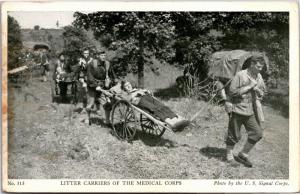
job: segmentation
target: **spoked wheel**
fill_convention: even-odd
[[[147,118],[147,117],[142,114],[140,114],[140,121],[141,127],[143,132],[152,136],[161,137],[164,133],[166,129],[165,127],[162,127],[156,124],[151,120]]]
[[[134,111],[130,104],[126,101],[122,100],[119,100],[113,107],[111,118],[112,123],[112,127],[116,136],[120,139],[129,141],[133,139],[136,133],[137,125],[138,123],[135,116]]]

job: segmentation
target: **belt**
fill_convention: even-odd
[[[239,103],[243,103],[241,102],[248,103],[252,103],[253,101],[253,99],[251,98],[246,98],[244,99],[233,99],[233,103],[236,103],[234,104]]]

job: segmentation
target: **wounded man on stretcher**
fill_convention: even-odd
[[[147,111],[154,116],[158,118],[162,121],[169,125],[170,128],[174,131],[182,130],[184,127],[188,126],[190,122],[186,119],[174,113],[170,108],[166,106],[153,96],[151,92],[149,90],[143,89],[139,89],[133,88],[130,82],[126,81],[122,81],[122,82],[111,88],[110,91],[111,92],[120,97],[130,102],[134,105],[142,109]]]

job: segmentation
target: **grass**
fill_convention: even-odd
[[[152,138],[140,132],[137,135],[134,141],[130,143],[121,141],[111,134],[111,130],[99,122],[88,126],[81,122],[81,118],[85,116],[72,111],[75,106],[67,104],[52,104],[49,93],[49,83],[44,83],[35,78],[23,87],[9,87],[9,94],[9,178],[49,179],[58,178],[106,178],[110,179],[117,178],[191,179],[285,179],[289,177],[288,144],[288,120],[270,107],[264,107],[266,112],[266,121],[263,126],[265,130],[264,137],[255,147],[250,156],[255,165],[251,170],[242,166],[235,168],[230,166],[224,161],[225,151],[224,139],[226,135],[228,118],[223,107],[190,98],[182,98],[172,94],[167,98],[162,98],[168,93],[160,93],[164,87],[169,89],[174,84],[175,76],[181,73],[172,67],[162,66],[160,71],[164,72],[157,76],[150,71],[146,75],[146,87],[156,90],[163,102],[177,113],[189,119],[201,109],[203,110],[191,125],[181,132],[175,133],[168,131],[160,138]],[[245,141],[245,130],[242,129],[243,138],[233,151],[238,152]],[[97,119],[102,120],[102,115]]]

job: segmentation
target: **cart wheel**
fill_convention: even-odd
[[[151,120],[147,118],[147,117],[142,114],[140,114],[140,122],[143,133],[144,132],[150,135],[160,137],[163,135],[166,129],[165,127],[162,127],[156,124]]]
[[[136,133],[137,125],[138,123],[135,116],[134,111],[130,104],[127,101],[121,100],[114,104],[111,116],[112,127],[114,131],[116,136],[121,139],[129,141],[133,139]]]

